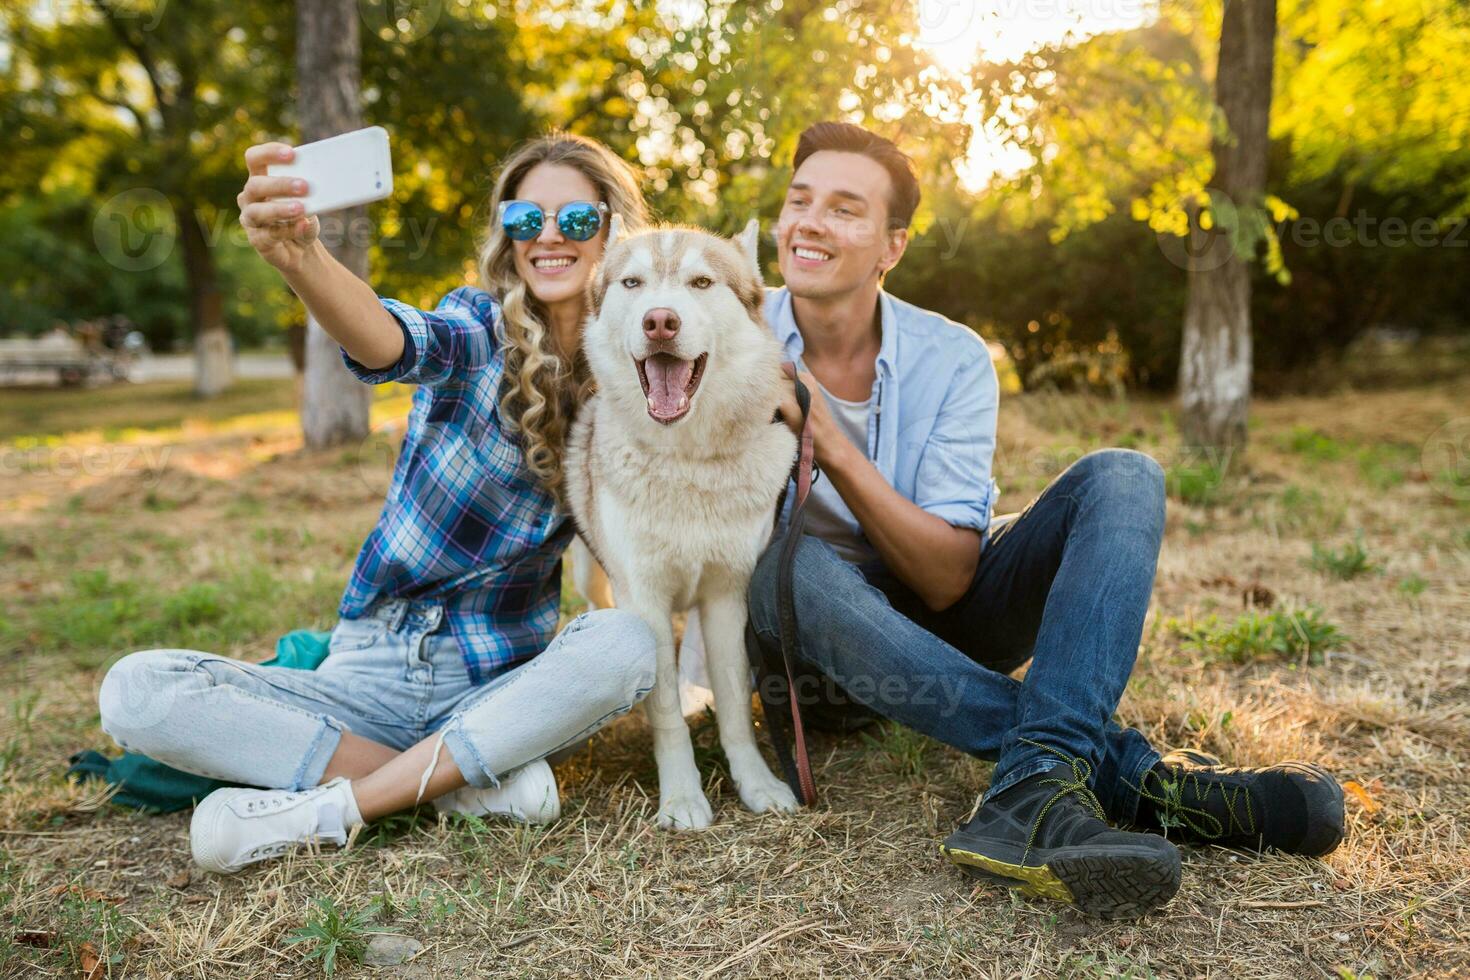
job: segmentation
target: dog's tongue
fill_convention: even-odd
[[[645,362],[645,374],[649,384],[649,410],[655,417],[666,418],[678,415],[684,408],[685,393],[693,373],[693,363],[668,354],[661,353],[650,356]]]

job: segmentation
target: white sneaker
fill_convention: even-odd
[[[348,780],[339,777],[323,785],[302,791],[225,788],[210,793],[195,809],[189,828],[193,861],[203,870],[231,874],[250,864],[276,857],[306,843],[346,844],[350,828],[363,823]]]
[[[546,761],[538,760],[524,766],[502,779],[499,787],[483,789],[468,785],[433,800],[436,810],[445,813],[461,813],[475,816],[502,815],[524,823],[543,824],[556,820],[561,813],[558,791],[553,771]]]

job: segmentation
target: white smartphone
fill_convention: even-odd
[[[391,195],[393,184],[390,148],[387,131],[378,125],[296,147],[292,163],[267,165],[267,173],[272,176],[299,177],[307,182],[307,195],[303,198],[305,214],[320,214],[383,199]]]

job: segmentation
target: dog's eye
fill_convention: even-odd
[[[689,285],[694,288],[702,290],[708,288],[713,285],[713,280],[707,276],[698,276],[691,280]]]
[[[621,284],[624,288],[632,290],[637,288],[642,285],[642,280],[636,277],[626,277],[621,280]]]

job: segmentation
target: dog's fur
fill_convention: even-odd
[[[686,829],[706,828],[712,819],[680,708],[671,614],[697,606],[702,624],[720,736],[740,798],[753,811],[796,809],[795,795],[769,769],[753,741],[749,669],[743,646],[748,581],[771,532],[774,509],[795,457],[796,439],[785,425],[771,422],[782,396],[781,348],[763,321],[755,221],[733,242],[693,228],[664,227],[625,237],[615,217],[601,267],[590,285],[590,312],[582,346],[598,390],[579,412],[568,445],[566,474],[569,500],[581,534],[607,572],[617,606],[644,617],[658,638],[657,682],[645,705],[651,724],[660,783],[659,826]],[[644,386],[644,360],[654,354],[690,361],[707,354],[693,394],[676,405],[683,414],[672,419],[668,395],[659,408]],[[645,313],[671,309],[681,322],[675,337],[657,338],[644,329]]]

